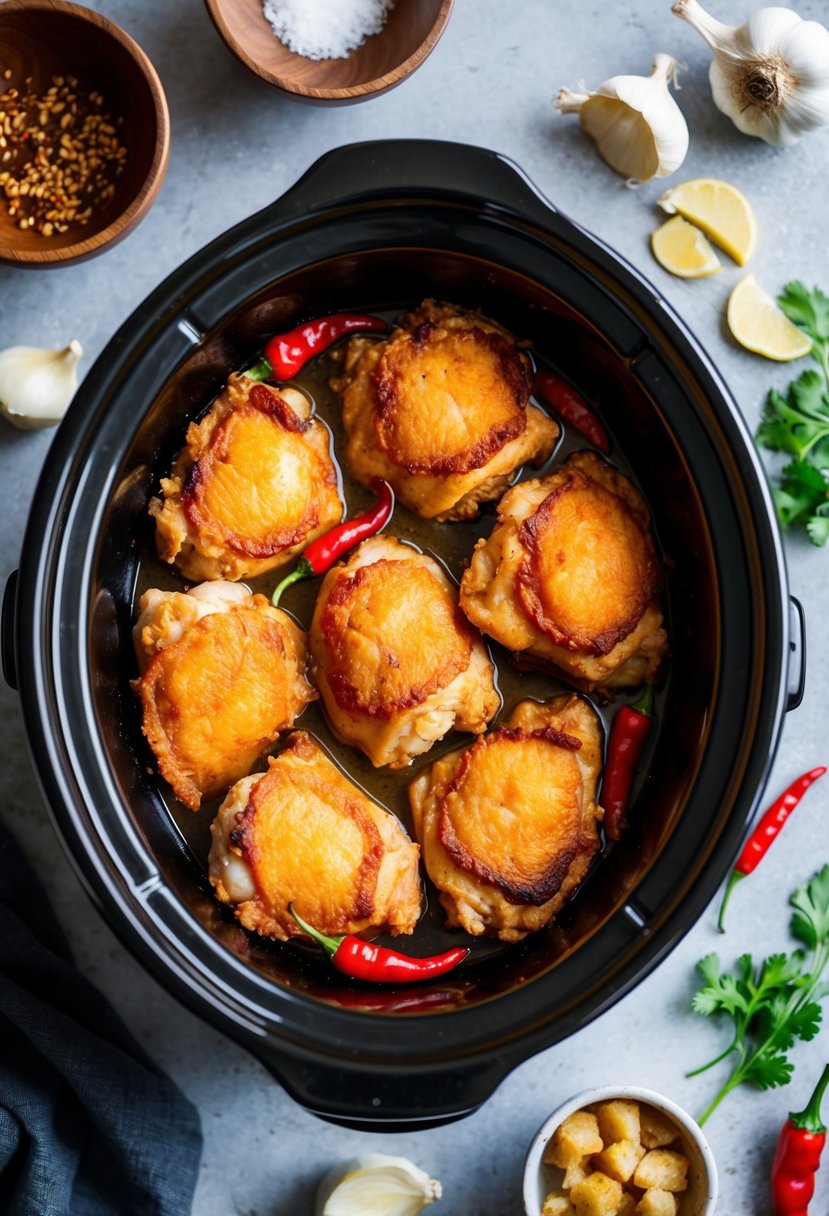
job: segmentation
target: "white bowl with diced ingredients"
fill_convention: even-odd
[[[574,1096],[552,1113],[539,1130],[530,1147],[524,1168],[523,1195],[526,1216],[714,1216],[718,1187],[714,1156],[699,1126],[682,1108],[658,1093],[631,1085],[590,1089]]]

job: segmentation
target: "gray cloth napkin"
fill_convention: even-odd
[[[73,967],[69,948],[39,883],[12,838],[0,824],[0,1212],[5,1216],[185,1216],[190,1213],[203,1143],[198,1112],[166,1075],[151,1062],[98,990]]]

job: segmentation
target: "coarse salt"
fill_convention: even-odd
[[[277,37],[291,50],[309,59],[345,58],[369,37],[381,31],[395,0],[264,0],[263,11]]]

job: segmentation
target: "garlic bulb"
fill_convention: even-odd
[[[617,75],[604,82],[594,93],[576,92],[563,88],[557,93],[556,102],[562,114],[578,113],[582,126],[595,142],[602,157],[615,171],[630,179],[642,181],[671,174],[682,164],[688,150],[689,138],[687,124],[668,87],[669,78],[676,85],[677,64],[668,54],[660,53],[654,57],[651,75],[647,77]]]
[[[317,1197],[316,1216],[415,1216],[425,1207],[441,1197],[441,1185],[406,1158],[368,1152],[333,1169],[322,1181]]]
[[[33,429],[57,424],[62,418],[74,393],[77,381],[76,368],[83,351],[80,343],[74,339],[66,348],[52,350],[23,346],[12,347],[0,352],[0,410],[10,423],[22,429]]]
[[[779,7],[760,8],[740,27],[727,26],[709,15],[696,0],[676,0],[671,10],[698,31],[716,54],[708,72],[715,104],[743,132],[779,146],[789,146],[805,133],[829,123],[829,31],[817,22],[804,20],[791,10]]]

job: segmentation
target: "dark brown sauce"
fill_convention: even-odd
[[[355,784],[396,816],[413,836],[407,789],[420,771],[447,752],[471,745],[475,736],[453,730],[405,769],[375,769],[361,751],[338,741],[324,718],[320,702],[314,702],[302,713],[295,726],[309,732]],[[435,556],[457,585],[478,538],[490,534],[495,521],[495,503],[485,504],[478,519],[444,524],[420,518],[398,502],[384,532]],[[337,457],[346,446],[338,399],[328,382],[339,371],[334,351],[314,359],[291,384],[307,393],[317,414],[332,434],[332,454],[337,465],[347,516],[352,516],[373,502],[372,492],[352,478]],[[505,649],[485,637],[495,668],[502,706],[490,729],[508,715],[519,701],[526,699],[544,700],[574,689],[565,682],[548,675],[515,670]],[[206,874],[211,840],[210,826],[221,799],[204,803],[196,814],[181,804],[164,781],[159,779],[159,792],[170,816],[199,869]],[[459,942],[458,931],[449,932],[443,928],[444,914],[434,890],[424,872],[424,912],[413,938],[396,939],[395,944],[411,954],[426,954]],[[151,539],[140,556],[132,616],[136,618],[138,598],[149,587],[181,591],[187,588],[172,568],[158,559]],[[290,586],[279,603],[304,630],[309,628],[320,578]],[[570,453],[590,446],[583,436],[557,418],[563,432],[550,459],[539,470],[524,466],[515,481],[542,477],[558,468]],[[582,694],[598,713],[606,731],[619,705],[635,698],[639,690],[629,690],[608,705],[599,697]],[[290,567],[285,567],[258,578],[242,580],[247,587],[268,596]],[[474,939],[464,936],[477,958],[515,948],[492,938]],[[636,478],[612,436],[611,463],[636,484]],[[664,695],[664,678],[655,709],[655,724],[647,753],[652,756],[658,732],[659,705]],[[589,883],[609,846],[605,843],[580,891]],[[291,943],[291,948],[305,949],[302,943]],[[277,754],[281,745],[278,740],[271,751]],[[197,417],[210,410],[211,402]]]

